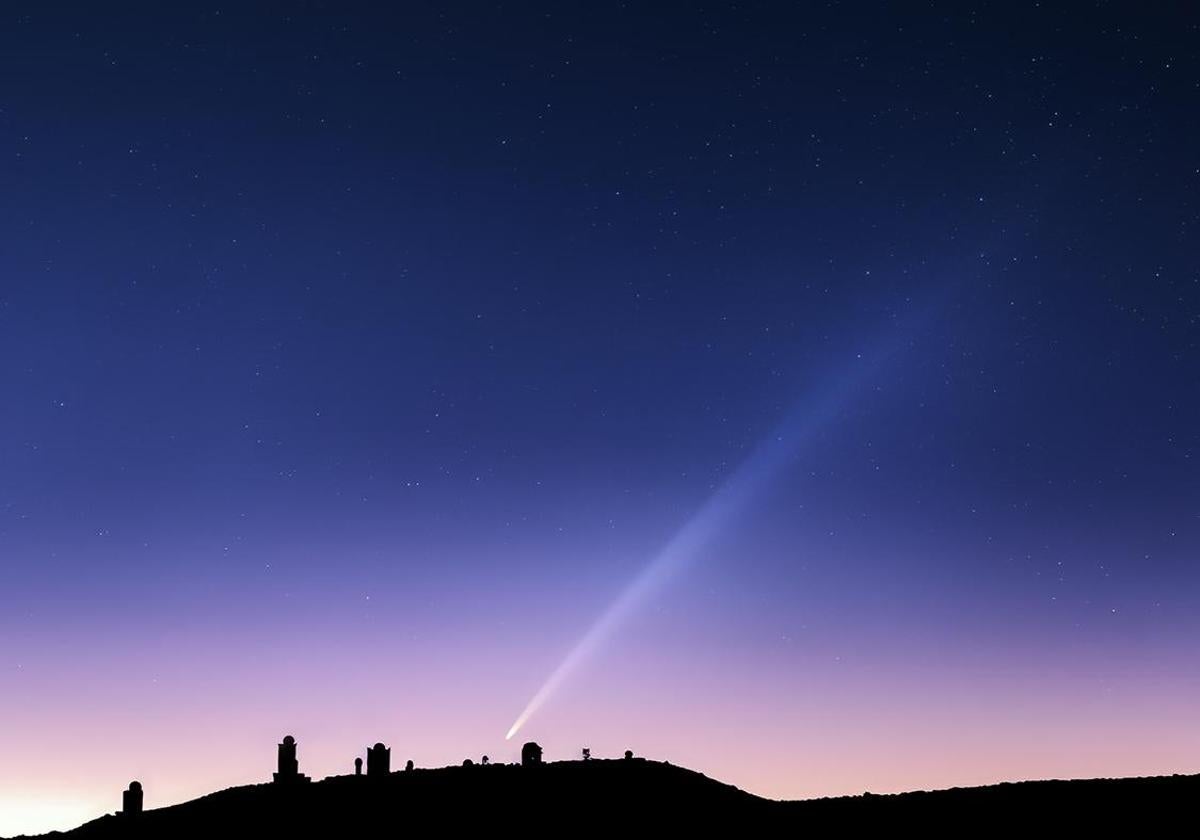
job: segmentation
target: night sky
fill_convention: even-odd
[[[0,833],[68,826],[118,807],[121,787],[140,778],[149,808],[269,777],[280,737],[296,735],[302,772],[340,774],[376,739],[421,766],[516,758],[523,739],[539,740],[551,760],[636,750],[775,798],[890,791],[1030,778],[1196,772],[1198,761],[1200,542],[1200,19],[1172,3],[495,4],[6,4],[0,38]],[[591,627],[683,531],[686,551],[619,616],[510,742],[507,729]]]

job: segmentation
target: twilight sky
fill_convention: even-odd
[[[790,798],[1056,777],[1197,771],[1200,394],[1200,26],[1182,7],[1113,3],[708,4],[309,4],[8,4],[0,38],[0,834],[67,826],[118,807],[121,787],[140,778],[149,808],[269,777],[278,739],[296,735],[302,771],[341,774],[377,739],[421,765],[516,759],[522,739],[538,739],[551,759],[635,752],[680,763],[766,796]],[[575,644],[679,532],[709,531],[656,589],[635,604],[509,742],[504,733]],[[735,512],[713,519],[710,499],[737,490],[748,468],[758,477]]]

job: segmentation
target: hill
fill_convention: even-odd
[[[111,814],[67,832],[43,835],[85,840],[92,838],[339,837],[362,831],[368,836],[394,836],[407,831],[434,832],[493,831],[537,836],[567,833],[634,833],[721,829],[734,832],[863,830],[930,834],[1097,829],[1136,825],[1140,834],[1187,819],[1200,792],[1200,776],[1026,782],[941,791],[780,802],[760,798],[692,771],[662,762],[635,759],[558,762],[532,767],[513,765],[481,765],[395,772],[383,778],[339,776],[308,784],[263,784],[228,789],[177,805],[147,811],[132,818]]]

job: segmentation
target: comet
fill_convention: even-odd
[[[717,534],[727,527],[800,456],[818,433],[829,426],[856,394],[860,393],[883,363],[895,353],[908,330],[897,330],[893,338],[871,354],[859,354],[838,374],[797,402],[772,433],[762,440],[696,512],[649,561],[588,628],[529,701],[506,733],[506,740],[512,739],[561,687],[597,651],[632,614],[684,568]]]

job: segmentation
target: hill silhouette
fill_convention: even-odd
[[[193,838],[257,836],[283,837],[393,836],[406,831],[515,831],[528,837],[568,832],[634,834],[722,829],[741,832],[855,830],[928,834],[1069,831],[1134,826],[1143,834],[1155,826],[1186,825],[1200,793],[1200,776],[1024,782],[930,792],[858,796],[782,802],[760,798],[685,768],[643,759],[553,762],[534,766],[486,764],[393,772],[375,776],[337,776],[306,784],[262,784],[230,788],[187,802],[132,815],[110,814],[71,830],[42,836],[74,838]]]

